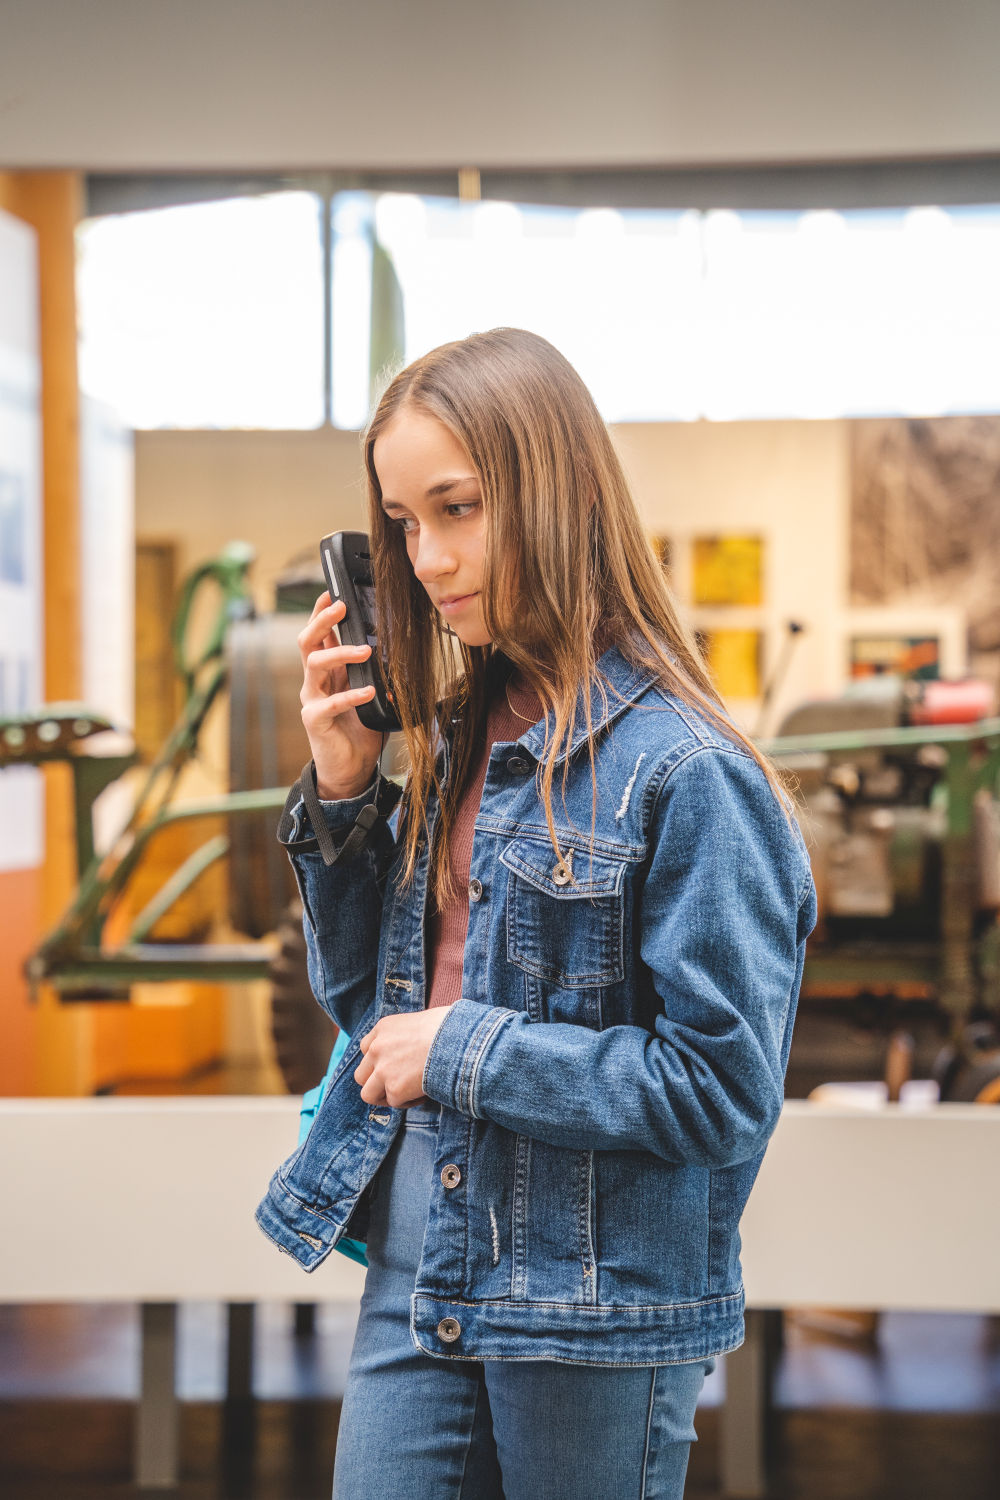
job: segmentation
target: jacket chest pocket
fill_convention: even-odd
[[[507,960],[535,976],[562,987],[575,988],[614,984],[624,979],[623,922],[625,862],[576,850],[568,855],[573,881],[559,864],[551,843],[517,838],[500,853],[500,862],[508,869],[507,918]]]

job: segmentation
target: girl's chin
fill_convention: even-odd
[[[478,628],[472,625],[465,627],[456,622],[448,624],[452,634],[459,638],[464,644],[471,647],[484,646],[490,644],[492,638],[481,624]]]

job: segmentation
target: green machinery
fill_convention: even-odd
[[[794,775],[820,896],[820,921],[809,947],[789,1079],[798,1074],[801,1092],[824,1077],[881,1077],[888,1033],[914,1016],[924,1033],[914,1071],[938,1070],[949,1096],[1000,1098],[1000,1043],[994,1026],[1000,1011],[1000,718],[936,725],[909,723],[912,691],[904,684],[886,679],[877,692],[801,706],[761,748]],[[228,681],[227,638],[234,623],[254,615],[246,581],[253,551],[237,542],[193,573],[183,586],[172,630],[176,665],[186,694],[175,728],[145,773],[125,824],[107,852],[95,853],[92,805],[106,786],[137,764],[138,753],[90,754],[88,741],[111,726],[79,704],[58,704],[0,723],[0,766],[68,761],[74,780],[79,885],[67,910],[26,965],[31,984],[50,983],[65,1001],[127,998],[129,983],[189,978],[241,981],[276,975],[274,937],[234,943],[150,941],[155,925],[207,869],[230,851],[228,836],[208,839],[163,883],[117,946],[105,941],[106,923],[155,834],[170,823],[214,814],[237,820],[277,814],[287,794],[284,786],[238,791],[177,805],[173,799],[181,772],[196,750],[205,718]],[[296,970],[292,988],[314,1014],[302,958],[290,936],[295,920],[286,925],[277,961],[288,1000],[289,968]],[[214,623],[197,649],[188,644],[193,605],[208,589],[216,593]],[[837,1042],[857,1029],[859,1013],[870,1042],[866,1056]],[[315,1031],[315,1076],[321,1076],[332,1036]],[[300,579],[298,610],[323,585]],[[281,923],[283,902],[272,899],[274,931]],[[244,929],[265,931],[266,920]]]
[[[776,738],[759,742],[762,749],[796,777],[801,822],[808,841],[819,898],[819,922],[809,944],[789,1076],[801,1092],[825,1078],[878,1077],[883,1073],[885,1046],[896,1027],[911,1033],[914,1072],[936,1074],[947,1097],[979,1097],[1000,1074],[1000,924],[1000,717],[936,724],[907,722],[921,714],[920,687],[893,676],[852,686],[841,697],[802,705],[786,717]]]
[[[169,823],[216,814],[239,817],[267,811],[277,813],[287,794],[287,788],[242,791],[174,806],[172,799],[182,770],[195,752],[206,717],[226,683],[225,640],[230,623],[253,612],[246,579],[254,555],[249,547],[236,543],[191,574],[183,587],[172,630],[176,666],[185,687],[185,702],[174,728],[146,772],[127,820],[108,852],[94,853],[93,806],[101,791],[138,762],[138,752],[106,756],[88,753],[88,740],[113,726],[80,704],[51,704],[36,713],[0,722],[0,767],[63,761],[70,765],[74,782],[76,850],[79,884],[69,907],[27,962],[27,973],[33,988],[46,981],[66,1000],[126,999],[130,982],[187,979],[249,980],[267,976],[274,946],[268,942],[168,944],[147,941],[156,923],[211,865],[228,853],[228,838],[219,835],[206,842],[173,873],[133,922],[124,942],[111,948],[102,941],[106,923],[154,835]],[[193,654],[188,651],[188,631],[195,600],[209,587],[217,593],[216,617],[205,641]]]

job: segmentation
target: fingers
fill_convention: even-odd
[[[379,1078],[375,1077],[375,1064],[370,1058],[364,1058],[355,1071],[354,1076],[355,1080],[361,1087],[361,1098],[368,1104],[377,1105],[387,1103],[387,1098],[382,1083]]]
[[[373,1078],[375,1067],[374,1061],[365,1056],[354,1072],[355,1081],[361,1086],[361,1098],[368,1104],[378,1104],[386,1102],[384,1092],[379,1081]],[[363,1050],[368,1037],[362,1039],[361,1045]]]
[[[406,1047],[407,1018],[399,1016],[382,1018],[360,1041],[359,1045],[364,1056],[354,1073],[355,1081],[361,1086],[361,1100],[370,1105],[387,1105],[395,1109],[403,1109],[428,1099],[422,1090],[422,1069],[414,1066]]]
[[[338,643],[333,633],[334,628],[344,616],[346,609],[343,599],[331,604],[329,593],[324,591],[317,600],[309,620],[297,639],[304,667],[308,653],[327,645],[332,646]]]
[[[331,599],[328,590],[320,594],[314,604],[310,617],[310,623],[321,612],[331,606]]]
[[[371,700],[374,696],[375,690],[373,686],[358,689],[348,688],[341,692],[314,698],[305,698],[302,694],[303,703],[301,715],[303,724],[308,736],[315,732],[322,732],[332,721],[352,708]]]
[[[308,623],[297,638],[304,673],[300,699],[304,705],[311,700],[347,692],[347,664],[366,661],[371,656],[371,647],[367,643],[358,646],[344,645],[333,633],[335,627],[344,617],[346,607],[342,599],[331,604],[329,593],[324,591],[316,601]],[[374,695],[370,692],[342,701],[337,711],[341,712],[358,702],[362,702]]]
[[[387,1103],[387,1099],[381,1079],[374,1077],[376,1064],[372,1057],[364,1055],[354,1074],[354,1078],[361,1087],[361,1097],[367,1104],[376,1105]],[[375,1027],[360,1039],[359,1047],[363,1054],[367,1053],[373,1042]]]
[[[339,645],[315,648],[304,655],[304,678],[299,700],[304,704],[317,696],[329,696],[332,691],[343,693],[347,688],[347,664],[360,663],[370,658],[371,648],[367,643],[361,646]]]

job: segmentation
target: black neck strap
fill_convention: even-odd
[[[326,866],[355,858],[365,845],[376,822],[389,816],[402,795],[402,789],[394,782],[378,774],[374,795],[361,809],[348,835],[338,849],[326,821],[316,787],[314,762],[310,760],[289,793],[278,826],[278,839],[290,852],[299,853],[319,851]],[[301,799],[314,834],[313,838],[293,839],[294,821],[292,814]]]

